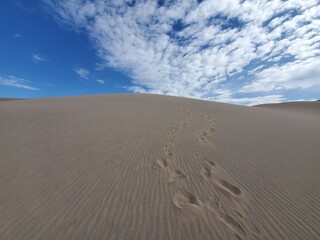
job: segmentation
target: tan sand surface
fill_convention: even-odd
[[[302,101],[300,102],[292,102],[273,104],[267,104],[257,105],[254,107],[261,107],[268,108],[277,109],[281,111],[291,111],[292,113],[303,114],[301,113],[307,114],[311,114],[320,116],[320,101],[313,101],[315,102],[307,101]]]
[[[24,100],[20,98],[0,98],[0,102],[3,101],[9,101],[20,100]]]
[[[150,95],[98,95],[76,97],[11,101],[0,101],[0,240],[80,240],[127,239],[131,240],[168,239],[198,240],[207,239],[262,239],[313,240],[320,239],[320,130],[320,104],[305,103],[291,111],[287,105],[248,107],[166,96]]]

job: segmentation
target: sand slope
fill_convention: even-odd
[[[17,98],[0,98],[0,102],[3,101],[12,101],[19,100],[23,100],[25,99]]]
[[[63,239],[277,239],[320,239],[320,150],[319,145],[320,127],[319,104],[310,106],[313,111],[290,111],[265,107],[246,107],[172,97],[152,95],[102,95],[78,97],[0,102],[0,239],[10,240]]]
[[[260,107],[273,109],[277,109],[281,111],[290,111],[299,115],[304,114],[311,114],[320,116],[320,101],[316,101],[312,102],[311,101],[307,102],[300,101],[302,102],[293,102],[274,104],[267,104],[257,105],[254,107]]]

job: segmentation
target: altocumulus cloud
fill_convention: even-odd
[[[33,54],[32,57],[33,59],[36,63],[41,62],[48,61],[46,59],[38,54]]]
[[[78,74],[79,76],[80,77],[84,79],[88,79],[90,73],[89,70],[79,67],[75,68],[74,67],[74,72]]]
[[[13,76],[1,77],[0,75],[0,85],[11,87],[22,88],[22,89],[33,90],[39,90],[39,89],[30,85],[30,81]]]
[[[253,104],[273,101],[277,102],[286,100],[286,91],[294,89],[307,89],[319,86],[320,66],[320,9],[318,0],[269,0],[230,0],[218,1],[214,0],[200,1],[193,0],[163,1],[147,0],[143,1],[99,0],[94,1],[84,0],[43,0],[52,10],[57,21],[62,22],[70,27],[87,31],[94,43],[98,54],[104,61],[106,65],[123,70],[134,79],[133,85],[128,88],[134,92],[144,92],[165,94],[245,104]]]

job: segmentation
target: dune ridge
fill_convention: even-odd
[[[318,142],[320,135],[320,122],[317,114],[318,106],[312,106],[312,111],[295,111],[295,118],[290,112],[261,107],[247,107],[174,97],[143,95],[104,95],[0,102],[0,183],[0,239],[206,239],[320,239],[319,173],[320,167]]]

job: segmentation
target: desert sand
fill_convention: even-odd
[[[260,239],[315,240],[320,238],[320,102],[277,104],[249,107],[166,96],[138,95],[104,95],[11,101],[0,101],[0,240],[55,240],[164,239],[200,240],[205,239]]]
[[[17,98],[0,98],[0,102],[3,101],[10,101],[19,100],[23,100],[25,99]]]

